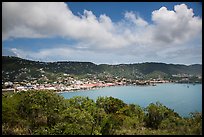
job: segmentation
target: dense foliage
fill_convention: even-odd
[[[180,117],[177,113],[158,102],[151,104],[145,108],[141,108],[140,106],[133,104],[127,104],[119,99],[111,97],[100,97],[95,101],[86,97],[74,97],[70,99],[65,99],[61,96],[51,91],[28,91],[9,94],[2,94],[2,134],[11,135],[18,135],[25,134],[32,135],[36,134],[51,135],[63,134],[68,135],[134,135],[143,134],[141,135],[150,134],[180,134],[178,135],[193,134],[198,135],[202,134],[202,113],[191,113],[191,117],[187,118]]]
[[[151,62],[134,64],[123,64],[113,65],[103,64],[97,65],[93,63],[89,62],[46,62],[32,61],[19,58],[15,57],[2,56],[2,81],[18,81],[29,80],[40,79],[44,75],[50,80],[56,80],[56,78],[65,73],[78,76],[82,76],[89,77],[91,74],[101,79],[108,79],[106,77],[120,77],[130,79],[143,79],[156,78],[160,77],[166,79],[172,78],[172,74],[180,74],[201,75],[202,73],[202,65],[200,64],[188,65],[190,66],[184,65],[180,65],[160,63],[155,63]],[[198,79],[192,79],[192,81],[198,81]]]

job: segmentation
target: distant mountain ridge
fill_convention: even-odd
[[[151,62],[142,63],[126,64],[111,65],[105,64],[101,64],[97,65],[91,62],[82,62],[68,61],[50,62],[46,62],[34,61],[23,59],[16,57],[2,56],[2,81],[16,81],[24,79],[35,79],[40,77],[44,74],[55,75],[53,74],[63,73],[75,75],[92,75],[103,76],[122,77],[130,79],[152,78],[160,76],[163,77],[169,77],[173,75],[179,74],[198,75],[202,75],[202,64],[183,65],[177,64],[171,64]]]

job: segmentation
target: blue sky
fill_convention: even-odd
[[[83,2],[51,3],[6,3],[4,2],[2,6],[2,55],[12,55],[31,60],[50,61],[90,61],[98,64],[105,63],[112,64],[127,63],[150,62],[159,62],[181,64],[202,64],[202,8],[201,3],[197,2],[110,2]]]
[[[134,3],[130,2],[67,2],[72,12],[76,15],[79,13],[83,13],[84,9],[91,10],[97,16],[98,16],[105,13],[114,21],[120,21],[125,11],[135,11],[139,13],[143,18],[149,22],[153,22],[151,20],[151,12],[160,8],[163,6],[167,7],[169,10],[173,10],[174,6],[177,5],[184,3],[184,2],[132,2]],[[202,6],[201,2],[186,2],[185,3],[189,8],[193,8],[194,12],[196,16],[202,16]]]

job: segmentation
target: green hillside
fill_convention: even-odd
[[[2,56],[2,81],[14,81],[33,80],[41,78],[43,74],[53,79],[60,74],[64,74],[64,73],[81,77],[85,77],[91,75],[98,77],[118,77],[130,79],[145,79],[162,77],[163,78],[171,78],[172,75],[181,74],[179,75],[185,74],[195,76],[202,76],[202,65],[198,64],[190,65],[189,66],[185,65],[174,64],[156,63],[152,62],[148,63],[126,64],[113,65],[103,64],[97,65],[93,63],[89,62],[69,62],[71,61],[63,62],[43,62],[27,60],[16,57]]]

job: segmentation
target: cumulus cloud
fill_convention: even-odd
[[[174,11],[171,11],[166,8],[167,7],[162,7],[158,10],[153,11],[152,14],[152,19],[156,25],[154,29],[155,33],[154,31],[155,40],[161,41],[165,43],[183,43],[188,40],[191,39],[196,36],[200,35],[202,30],[202,19],[198,17],[194,17],[194,14],[192,8],[188,9],[186,5],[184,4],[180,4],[182,5],[178,5],[174,6]]]
[[[139,58],[138,56],[147,60],[151,57],[165,58],[166,51],[170,51],[173,49],[180,49],[180,47],[187,50],[191,45],[187,44],[199,36],[199,41],[201,41],[202,20],[200,17],[194,16],[193,9],[189,8],[184,4],[174,6],[174,10],[169,10],[165,7],[161,7],[161,8],[152,12],[152,19],[153,23],[149,23],[146,21],[133,11],[128,11],[124,13],[124,18],[117,22],[113,22],[110,17],[105,14],[100,15],[97,18],[94,13],[85,9],[83,13],[84,14],[74,15],[67,5],[68,4],[56,2],[58,3],[51,2],[47,3],[38,2],[30,3],[23,2],[19,3],[5,2],[2,5],[2,40],[5,41],[10,39],[25,38],[44,38],[61,37],[77,41],[71,50],[69,47],[62,47],[46,49],[39,49],[39,52],[25,51],[22,49],[13,48],[11,51],[20,56],[31,58],[39,57],[44,58],[48,57],[52,58],[61,56],[62,58],[71,59],[76,59],[81,60],[85,58],[91,60],[87,55],[91,55],[102,59],[102,56],[110,57],[114,56],[115,60],[121,60],[120,56],[122,56],[128,60],[132,60],[129,58]],[[69,55],[69,58],[61,55],[61,54]],[[178,58],[176,56],[172,56],[172,58]],[[77,56],[73,53],[80,54]],[[31,56],[27,57],[29,53]],[[87,56],[85,57],[79,55],[81,55]]]
[[[42,49],[39,51],[32,51],[19,49],[13,48],[10,50],[13,51],[17,56],[17,57],[29,59],[33,60],[44,61],[56,61],[56,55],[58,58],[57,62],[58,61],[81,61],[88,62],[86,61],[92,62],[97,64],[101,64],[105,63],[107,64],[112,63],[110,64],[129,63],[136,62],[136,60],[142,62],[142,57],[138,57],[134,58],[130,55],[122,55],[109,53],[99,52],[98,53],[93,51],[85,50],[78,50],[70,48],[66,48],[58,47],[59,48],[46,49]]]
[[[135,14],[131,11],[132,12],[126,12],[125,14],[125,18],[129,20],[135,24],[135,25],[140,26],[144,26],[148,25],[148,23],[140,17],[139,16]]]
[[[11,38],[22,38],[20,37],[27,38],[37,38],[48,37],[54,35],[59,35],[63,36],[64,26],[59,24],[61,24],[66,21],[66,17],[70,17],[71,14],[64,3],[48,3],[50,4],[42,3],[25,3],[27,2],[19,3],[12,2],[7,3],[5,1],[2,5],[2,21],[3,19],[2,28],[3,40]]]
[[[3,33],[2,39],[5,40],[11,38],[40,38],[58,36],[75,39],[80,41],[89,42],[91,47],[92,46],[98,45],[98,48],[108,47],[109,48],[113,47],[115,48],[120,47],[125,45],[126,43],[121,36],[118,36],[111,33],[112,22],[110,18],[105,15],[101,15],[98,20],[95,15],[90,11],[84,10],[84,14],[81,17],[73,15],[65,3],[22,3],[8,3],[3,3],[3,7],[2,12],[3,18],[2,35]]]

